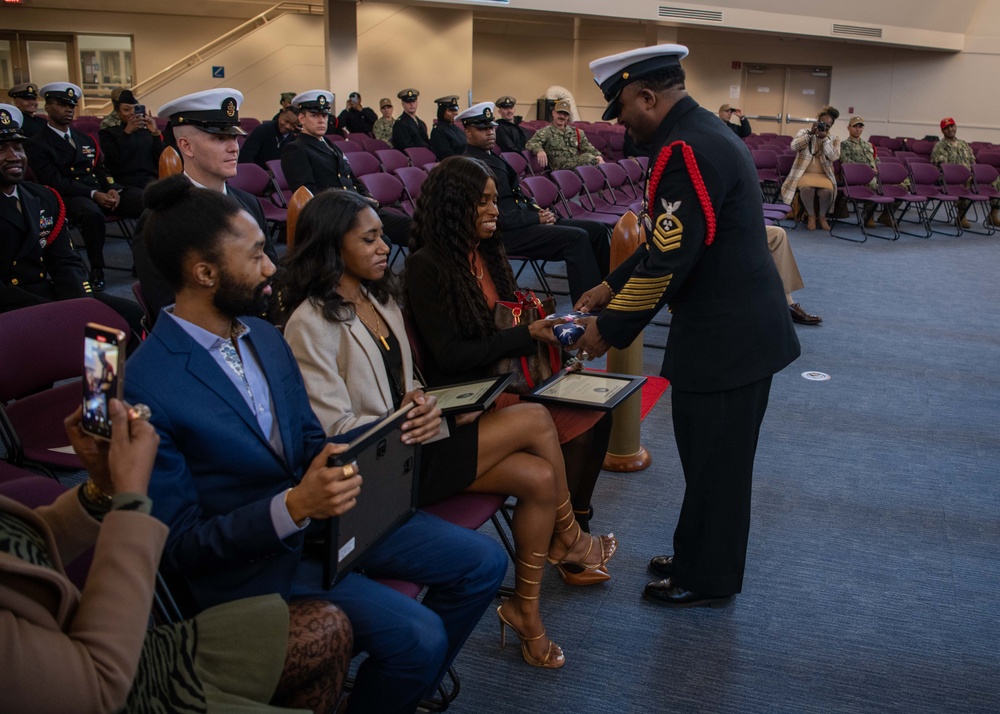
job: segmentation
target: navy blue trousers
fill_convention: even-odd
[[[674,581],[683,588],[708,596],[724,597],[741,592],[749,533],[753,467],[760,427],[767,407],[772,377],[768,377],[739,388],[718,392],[700,393],[678,390],[672,385],[672,416],[676,442],[684,474],[686,487],[680,514],[674,535]]]
[[[368,652],[368,658],[360,665],[347,712],[412,713],[421,699],[433,692],[495,595],[505,575],[508,561],[505,551],[495,540],[420,511],[379,545],[365,558],[364,573],[348,573],[330,592],[321,588],[322,565],[318,560],[302,559],[292,590],[292,599],[325,599],[337,604],[347,615],[353,625],[355,652]],[[429,586],[422,604],[370,578],[390,578]]]

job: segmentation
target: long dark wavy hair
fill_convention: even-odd
[[[311,199],[302,210],[297,224],[295,245],[282,262],[283,269],[276,278],[277,293],[280,297],[280,307],[275,322],[283,325],[299,305],[309,299],[329,322],[341,322],[353,319],[356,308],[337,291],[344,272],[344,264],[341,254],[344,235],[356,227],[362,210],[373,207],[370,202],[358,194],[346,191],[326,191]],[[373,297],[384,304],[399,297],[398,279],[387,269],[384,276],[378,281],[362,281],[363,285]]]
[[[506,300],[512,299],[516,288],[512,271],[498,230],[493,237],[480,243],[476,234],[477,208],[488,180],[496,178],[487,165],[480,160],[462,156],[448,157],[432,170],[422,186],[413,217],[410,245],[410,251],[429,250],[439,270],[440,281],[452,291],[445,307],[465,338],[474,339],[493,334],[496,329],[486,298],[470,269],[469,256],[477,245],[493,280],[500,298]]]

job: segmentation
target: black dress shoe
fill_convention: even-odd
[[[653,574],[665,579],[670,578],[673,574],[673,555],[655,556],[649,561],[648,570]]]
[[[655,581],[646,585],[643,592],[644,599],[664,606],[678,608],[701,607],[723,607],[731,603],[735,599],[734,595],[720,597],[714,596],[706,596],[686,590],[672,582],[671,578]]]
[[[95,268],[90,271],[89,278],[90,286],[93,292],[103,292],[105,289],[105,284],[104,273],[102,269]]]

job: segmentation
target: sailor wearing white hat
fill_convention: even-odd
[[[277,265],[278,257],[267,222],[260,204],[255,196],[226,182],[236,176],[240,148],[236,138],[247,134],[239,125],[239,111],[244,95],[234,88],[217,88],[185,95],[164,104],[157,110],[157,115],[168,118],[168,129],[166,133],[183,161],[184,173],[195,185],[229,195],[255,220],[264,237],[263,251],[271,261]],[[133,255],[137,274],[154,323],[162,308],[174,302],[174,289],[160,274],[151,260],[141,233],[143,221],[139,221],[139,237],[133,244]]]
[[[759,430],[766,409],[772,376],[799,356],[799,344],[789,314],[783,287],[768,248],[756,169],[745,145],[712,113],[700,107],[686,92],[680,60],[688,51],[681,45],[660,45],[602,58],[590,65],[608,104],[604,119],[618,118],[638,144],[652,146],[647,203],[644,210],[645,244],[575,305],[575,309],[604,309],[598,318],[584,318],[588,330],[575,346],[596,358],[612,347],[625,348],[666,304],[673,317],[661,373],[671,381],[674,434],[684,471],[686,490],[673,541],[674,555],[653,557],[649,567],[660,579],[646,585],[644,598],[669,607],[719,606],[728,603],[742,588],[750,518],[752,472]]]

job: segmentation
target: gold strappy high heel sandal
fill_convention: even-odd
[[[574,516],[569,497],[565,502],[558,507],[556,521],[557,527],[553,534],[553,541],[556,541],[559,534],[564,533],[575,527],[577,531],[573,541],[561,557],[553,557],[551,547],[548,562],[557,566],[562,566],[560,573],[567,569],[571,573],[579,568],[579,572],[604,570],[606,575],[604,567],[614,554],[618,546],[618,542],[613,533],[597,537],[590,536],[585,534]],[[589,541],[587,550],[580,558],[570,559],[569,556],[584,535],[588,536]],[[601,553],[599,562],[587,562],[593,549],[595,540],[600,544]],[[600,582],[601,578],[594,581]]]
[[[545,630],[534,636],[525,636],[503,615],[503,604],[497,607],[497,615],[500,622],[500,637],[501,647],[505,646],[505,628],[510,627],[520,640],[522,656],[527,664],[541,668],[561,668],[565,663],[565,657],[558,645],[550,640],[542,658],[537,660],[529,651],[528,643],[539,640],[546,636]],[[517,574],[517,566],[539,571],[543,569],[544,565],[533,565],[525,562],[519,558],[515,558],[515,573],[516,583],[515,592],[518,597],[525,600],[538,600],[541,580],[534,581]],[[519,588],[521,583],[527,584],[536,595],[524,595]],[[535,557],[546,558],[545,554],[538,554],[532,553]]]

